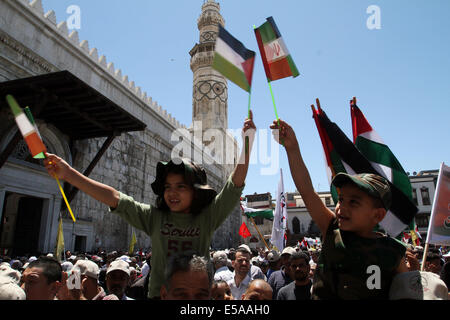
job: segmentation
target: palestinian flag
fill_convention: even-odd
[[[44,154],[47,150],[43,143],[33,119],[30,112],[29,114],[30,118],[25,114],[16,101],[13,96],[7,94],[6,99],[10,107],[12,112],[15,117],[15,120],[23,137],[27,144],[32,157],[37,158],[45,158]]]
[[[326,132],[319,117],[328,119],[321,108],[315,109],[314,105],[311,105],[313,113],[313,118],[315,122],[322,144],[325,156],[327,176],[331,190],[330,189],[335,204],[338,200],[338,194],[335,186],[330,184],[333,178],[337,173],[343,172],[350,174],[356,174],[349,165],[342,161],[339,155],[334,148],[333,145]]]
[[[274,21],[273,17],[268,17],[266,22],[254,30],[261,55],[266,75],[269,82],[291,76],[296,77],[300,74],[297,68]]]
[[[241,208],[243,212],[248,218],[253,217],[261,216],[262,217],[271,220],[273,220],[273,210],[271,209],[256,209],[247,207],[244,203],[241,202]]]
[[[251,91],[251,87],[253,71],[255,56],[255,52],[250,50],[246,49],[244,45],[234,37],[219,24],[219,33],[215,45],[215,52],[212,67],[221,73],[225,77],[249,93]]]
[[[356,104],[356,99],[350,101],[352,127],[354,144],[358,149],[370,162],[373,167],[377,170],[378,174],[386,178],[400,190],[404,193],[411,203],[413,202],[412,195],[412,187],[408,176],[397,159],[389,148],[384,142],[378,134],[371,126],[360,109]],[[412,236],[413,244],[415,244],[417,239],[415,232],[416,226],[414,218],[406,229]]]
[[[386,178],[398,188],[412,201],[412,187],[408,176],[397,159],[389,148],[377,133],[370,125],[361,111],[356,104],[351,101],[351,113],[352,125],[354,144],[363,155],[367,158],[378,173]]]
[[[347,137],[335,123],[331,122],[323,110],[319,106],[319,110],[315,114],[320,127],[319,131],[329,143],[329,148],[333,154],[335,162],[331,162],[332,177],[339,172],[345,172],[349,174],[370,173],[379,174],[369,161],[356,147]],[[406,228],[410,224],[418,210],[417,208],[401,190],[391,183],[390,185],[392,194],[392,204],[384,219],[380,223],[381,227],[390,235],[395,237]],[[333,163],[337,163],[336,167]]]

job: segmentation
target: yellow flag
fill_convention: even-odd
[[[63,258],[61,258],[64,251],[64,239],[63,232],[62,219],[60,218],[58,230],[57,239],[55,249],[55,255],[56,259],[60,261]]]
[[[132,255],[134,250],[134,247],[137,241],[136,240],[135,234],[133,230],[132,237],[129,248],[129,254]]]

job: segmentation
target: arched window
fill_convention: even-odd
[[[293,229],[293,233],[296,234],[300,234],[300,222],[298,218],[296,217],[295,216],[292,220]]]
[[[431,204],[430,200],[429,189],[425,187],[422,187],[421,189],[421,193],[422,201],[423,205],[429,205]]]

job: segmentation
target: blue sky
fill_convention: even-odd
[[[301,74],[301,76],[274,81],[272,85],[279,117],[288,121],[296,132],[305,162],[317,191],[328,191],[328,185],[322,148],[309,106],[318,98],[330,118],[351,138],[350,110],[348,101],[354,96],[369,122],[395,154],[406,171],[411,172],[439,168],[441,162],[450,163],[449,139],[450,97],[450,0],[388,0],[322,0],[314,1],[292,0],[221,0],[221,13],[225,20],[225,28],[249,48],[257,52],[252,89],[252,108],[257,128],[267,129],[275,117],[272,101],[252,27],[261,25],[267,17],[272,15]],[[192,73],[189,66],[189,50],[200,40],[197,25],[203,0],[158,1],[154,0],[43,0],[44,11],[55,10],[58,23],[70,17],[66,10],[71,5],[78,5],[81,11],[80,40],[88,40],[91,48],[95,48],[126,75],[181,123],[189,126],[192,121]],[[229,127],[235,129],[241,127],[247,111],[248,93],[228,81],[228,101]],[[275,195],[279,178],[279,169],[273,175],[261,175],[261,168],[269,166],[255,164],[250,167],[244,194],[270,192]],[[280,149],[278,165],[282,168],[286,191],[295,191],[284,150]],[[372,14],[365,11],[371,4],[380,8],[380,29],[369,30],[366,23]]]

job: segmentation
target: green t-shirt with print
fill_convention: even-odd
[[[225,220],[239,202],[244,186],[238,188],[234,185],[230,176],[222,190],[217,195],[209,205],[196,215],[183,213],[164,212],[151,205],[139,203],[131,197],[120,192],[118,207],[110,211],[117,214],[134,227],[143,231],[151,237],[152,243],[152,250],[151,269],[148,298],[160,297],[160,288],[164,280],[164,274],[167,261],[170,255],[189,250],[194,250],[205,257],[209,258],[209,249],[212,237],[215,231]]]

